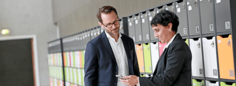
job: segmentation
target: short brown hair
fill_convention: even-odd
[[[102,23],[101,13],[106,13],[104,14],[111,13],[113,10],[116,14],[117,16],[118,18],[118,16],[117,12],[115,8],[111,6],[104,6],[101,8],[99,8],[99,10],[97,14],[97,17],[100,23],[101,22]]]

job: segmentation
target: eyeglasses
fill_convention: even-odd
[[[110,23],[106,25],[103,24],[105,27],[110,28],[114,25],[113,24],[116,26],[119,25],[119,20],[117,20],[112,23]]]

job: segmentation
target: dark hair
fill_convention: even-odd
[[[118,16],[117,12],[115,8],[111,6],[104,6],[101,8],[99,8],[99,10],[97,14],[97,17],[100,23],[101,22],[102,23],[101,13],[106,13],[104,14],[111,13],[113,10],[116,14],[117,16],[118,18]]]
[[[166,26],[170,23],[172,23],[172,30],[176,32],[177,32],[179,24],[179,20],[178,16],[174,13],[170,11],[166,10],[161,10],[158,14],[157,13],[153,19],[152,18],[151,25],[157,26],[157,24],[159,24],[165,26]]]

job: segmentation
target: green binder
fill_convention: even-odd
[[[189,44],[189,42],[187,38],[185,41],[185,42],[188,46]]]
[[[82,51],[81,52],[82,56],[81,54],[82,58],[82,68],[84,68],[84,57],[85,51],[86,50]]]
[[[200,80],[192,79],[193,86],[204,86],[204,80]]]
[[[65,77],[65,81],[69,80],[67,78],[67,67],[64,67]]]
[[[72,55],[73,61],[72,59],[73,62],[72,67],[76,67],[75,62],[76,62],[75,57],[75,53],[74,50]]]
[[[83,71],[85,70],[81,69],[80,68],[81,78],[81,85],[84,86],[84,80],[83,75],[84,77],[84,72]]]
[[[221,86],[235,86],[235,83],[228,83],[228,84],[224,82],[220,82]]]
[[[74,72],[74,68],[71,68],[72,74],[72,78],[71,82],[74,83],[76,83],[74,81],[75,77]]]
[[[140,77],[145,77],[145,74],[140,74]]]
[[[144,43],[143,45],[144,59],[145,73],[152,73],[152,67],[151,56],[151,52],[150,43]]]

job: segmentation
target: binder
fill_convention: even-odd
[[[144,43],[143,46],[144,58],[145,72],[146,73],[152,73],[152,67],[151,54],[151,48],[150,43]]]
[[[204,74],[203,67],[202,57],[202,53],[201,49],[202,51],[201,44],[202,46],[201,41],[201,39],[199,38],[195,38],[197,39],[189,39],[190,41],[190,48],[192,55],[192,76],[203,77],[203,72]]]
[[[232,35],[230,34],[231,35],[217,36],[218,55],[219,66],[220,78],[223,79],[229,79],[234,80],[235,78],[234,61],[233,54],[233,50],[232,45],[233,47],[232,39]]]
[[[136,52],[139,66],[140,73],[145,73],[144,63],[143,52],[143,48],[142,44],[136,44]]]
[[[220,85],[223,86],[235,86],[235,83],[232,83],[220,82]]]
[[[151,43],[151,50],[152,64],[152,72],[154,72],[158,61],[159,59],[159,46],[157,41],[154,45],[154,43]]]
[[[218,78],[218,70],[217,63],[216,50],[216,46],[215,37],[209,38],[210,37],[206,38],[202,38],[203,44],[204,61],[205,67],[205,76],[209,78]]]
[[[204,80],[200,80],[192,79],[193,86],[206,86],[204,84]]]

